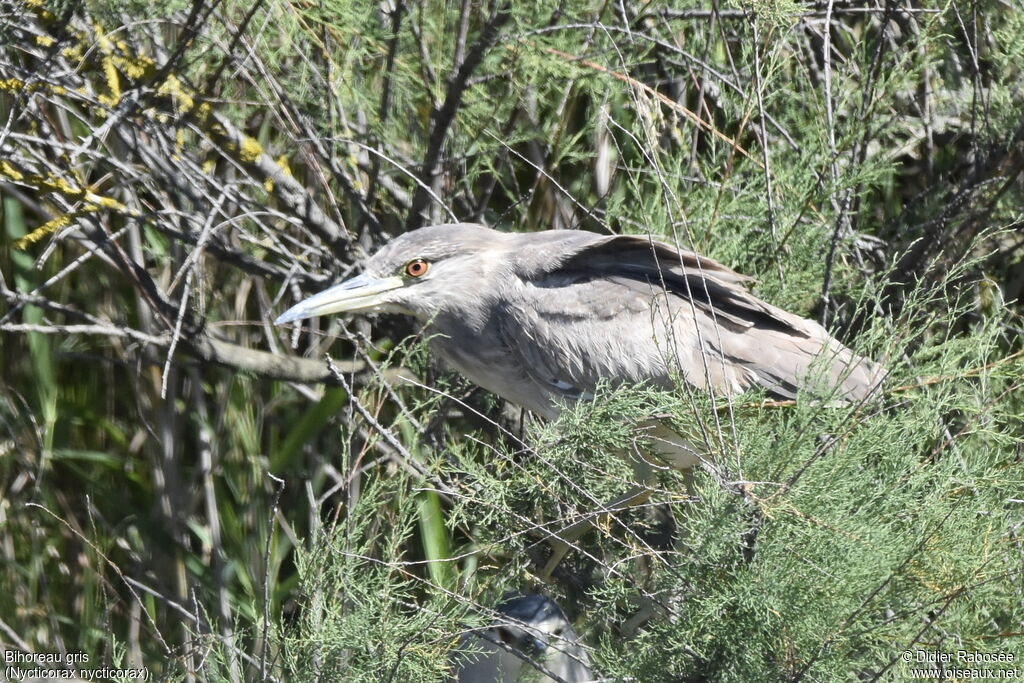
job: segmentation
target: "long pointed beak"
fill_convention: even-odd
[[[401,277],[372,278],[364,274],[335,285],[300,302],[281,315],[274,321],[275,325],[340,312],[354,312],[371,310],[383,304],[383,294],[404,286],[405,282]]]

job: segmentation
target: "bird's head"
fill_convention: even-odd
[[[278,324],[340,312],[389,312],[411,314],[422,320],[429,320],[447,308],[454,307],[478,294],[482,279],[496,261],[501,250],[504,234],[478,225],[455,224],[430,226],[406,233],[390,241],[368,260],[361,274],[333,286],[298,303],[275,320]]]
[[[537,594],[531,594],[525,596],[511,597],[496,607],[496,611],[500,616],[496,624],[491,627],[492,635],[507,645],[513,647],[530,656],[542,656],[552,645],[556,651],[564,650],[566,638],[575,635],[565,615],[559,606],[547,597]]]

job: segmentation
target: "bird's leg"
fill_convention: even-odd
[[[644,435],[632,453],[620,453],[633,467],[635,480],[640,484],[604,505],[586,518],[550,536],[548,542],[552,549],[551,557],[540,573],[540,579],[547,581],[568,552],[573,548],[576,541],[610,515],[641,505],[648,500],[653,492],[655,469],[669,467],[683,472],[687,492],[692,492],[693,467],[701,461],[704,450],[699,448],[692,442],[680,436],[659,420],[653,420],[644,427]]]
[[[647,486],[637,486],[625,494],[614,499],[601,507],[598,512],[592,513],[582,520],[552,535],[548,540],[552,553],[548,561],[539,574],[540,578],[545,581],[549,580],[551,575],[570,550],[574,548],[574,542],[592,529],[596,528],[601,520],[612,514],[623,511],[642,504],[651,496],[652,489]]]
[[[646,502],[654,491],[652,487],[654,467],[639,451],[628,455],[620,453],[622,457],[628,458],[633,468],[634,478],[639,484],[623,494],[600,506],[599,510],[589,514],[583,519],[552,535],[548,540],[552,550],[551,556],[540,573],[540,578],[545,581],[549,580],[553,572],[568,553],[573,548],[576,541],[592,529],[596,528],[611,515],[639,506]]]

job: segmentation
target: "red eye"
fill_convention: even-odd
[[[427,273],[429,268],[429,263],[422,259],[415,259],[406,264],[405,269],[406,274],[411,277],[417,278],[421,277]]]

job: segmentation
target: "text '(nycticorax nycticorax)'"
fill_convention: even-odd
[[[278,324],[332,313],[368,311],[405,313],[416,317],[424,326],[434,352],[475,383],[542,416],[554,419],[565,405],[591,397],[601,382],[672,389],[680,377],[685,387],[728,397],[757,387],[774,397],[791,399],[800,392],[840,401],[863,400],[879,383],[883,374],[878,365],[853,353],[818,324],[767,303],[743,288],[748,278],[711,259],[641,236],[604,236],[588,232],[557,230],[533,233],[504,233],[471,223],[425,227],[394,238],[366,262],[363,273],[300,302],[277,319]],[[679,469],[688,469],[702,458],[702,448],[661,429],[652,453]],[[637,490],[615,501],[617,505],[637,500]],[[562,535],[563,539],[576,537],[581,529]]]

